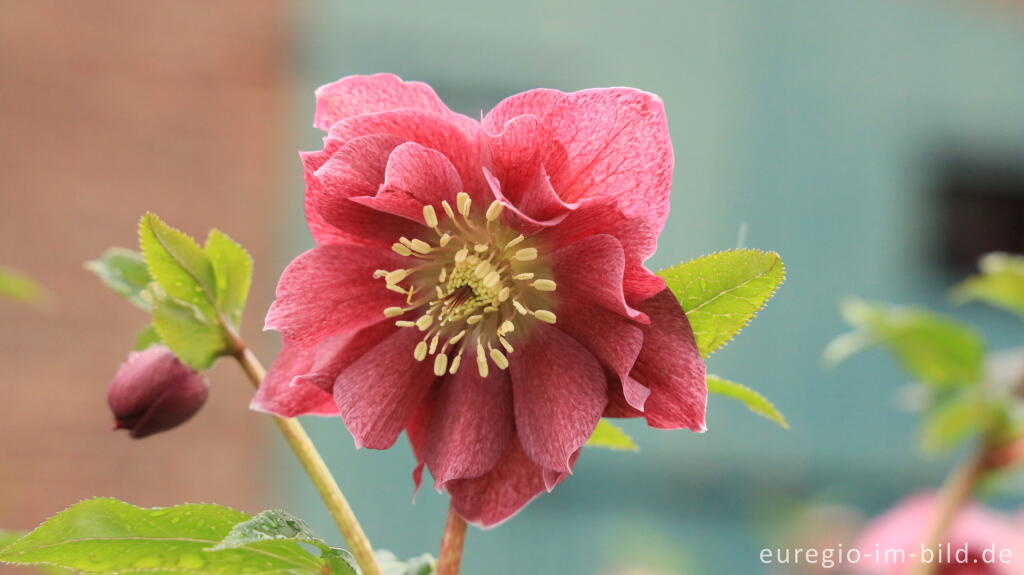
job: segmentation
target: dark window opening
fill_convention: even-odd
[[[976,269],[977,260],[984,254],[995,251],[1024,253],[1024,162],[1004,162],[952,156],[942,164],[939,182],[938,245],[940,261],[947,270],[956,274],[968,273]]]

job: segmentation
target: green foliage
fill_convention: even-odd
[[[914,377],[937,388],[944,388],[974,384],[981,380],[985,349],[980,337],[969,327],[923,310],[871,303],[855,298],[844,300],[841,307],[844,318],[856,330],[840,336],[830,343],[823,354],[826,363],[836,365],[853,355],[874,346],[881,346],[890,350],[906,370]]]
[[[213,266],[216,281],[217,307],[227,318],[230,324],[236,329],[240,326],[242,315],[250,288],[253,270],[253,260],[245,249],[221,231],[215,229],[209,233],[204,250]]]
[[[746,249],[741,249],[711,254],[657,272],[663,278],[686,312],[702,356],[706,357],[727,343],[748,323],[773,295],[785,278],[784,264],[777,253]]]
[[[633,439],[620,428],[610,422],[606,419],[601,419],[590,438],[588,440],[585,445],[592,447],[600,447],[614,450],[635,451],[639,450]]]
[[[1001,403],[972,388],[963,390],[937,402],[927,410],[920,432],[920,448],[927,453],[936,454],[951,451],[968,439],[988,432],[1001,424],[1004,418],[1004,412]]]
[[[708,374],[707,379],[708,392],[717,394],[737,400],[744,404],[750,411],[773,421],[783,428],[788,429],[789,425],[785,418],[772,402],[756,391],[743,385]]]
[[[259,575],[316,575],[324,573],[354,575],[355,571],[342,554],[332,551],[318,558],[301,545],[309,535],[305,531],[293,529],[290,521],[281,521],[279,531],[267,518],[277,512],[255,518],[226,507],[190,504],[167,508],[143,509],[112,499],[92,499],[77,504],[46,521],[32,532],[0,550],[0,561],[18,565],[39,565],[65,568],[84,573],[135,574],[142,573],[208,575],[247,573]]]
[[[146,262],[141,254],[128,249],[114,247],[105,251],[98,259],[86,262],[85,267],[99,277],[101,281],[116,293],[124,297],[141,309],[149,311],[151,304],[142,297],[142,293],[152,281]]]
[[[136,334],[135,342],[133,346],[133,351],[139,351],[144,350],[151,346],[161,342],[160,336],[156,331],[152,324],[148,324]]]
[[[1001,253],[992,253],[983,257],[979,263],[981,274],[967,279],[954,288],[951,296],[958,302],[982,301],[994,306],[1002,308],[1024,318],[1024,256]]]
[[[164,343],[183,361],[199,371],[209,367],[216,358],[228,352],[231,346],[229,331],[239,329],[251,283],[253,262],[246,250],[220,230],[211,230],[204,247],[184,233],[167,225],[154,214],[148,213],[140,219],[138,230],[141,253],[119,248],[108,249],[99,259],[87,263],[86,267],[98,275],[105,284],[143,309],[152,312],[152,324],[137,335],[135,349],[142,349],[158,342]]]
[[[27,276],[19,272],[8,268],[0,267],[0,296],[27,303],[33,303],[37,302],[41,299],[43,292],[39,285]]]
[[[410,559],[406,561],[400,561],[391,551],[381,550],[375,553],[380,567],[384,575],[432,575],[436,569],[436,560],[429,554],[424,554]]]

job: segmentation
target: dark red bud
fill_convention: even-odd
[[[181,362],[169,349],[161,345],[155,345],[141,352],[133,352],[117,371],[108,389],[108,403],[115,416],[115,429],[128,429],[132,438],[141,438],[176,427],[191,418],[204,404],[208,395],[208,383],[202,375]]]

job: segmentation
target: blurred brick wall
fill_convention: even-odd
[[[282,144],[285,118],[283,69],[288,53],[286,3],[254,0],[138,2],[134,1],[0,0],[0,233],[0,263],[27,272],[50,289],[53,304],[43,311],[0,300],[0,527],[27,528],[77,500],[98,495],[116,496],[141,505],[166,505],[187,500],[221,503],[251,510],[268,505],[268,421],[244,409],[251,391],[234,366],[225,362],[211,373],[213,388],[208,407],[183,429],[138,442],[112,430],[104,388],[146,317],[107,291],[81,265],[110,245],[133,246],[136,221],[145,210],[153,210],[173,224],[199,236],[217,225],[249,248],[257,260],[257,277],[244,332],[265,353],[272,338],[261,334],[261,315],[270,301],[274,280],[268,265],[272,238],[281,236],[276,210],[286,149]]]

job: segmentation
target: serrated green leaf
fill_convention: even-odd
[[[308,524],[303,520],[283,510],[268,510],[259,513],[251,518],[234,526],[224,539],[210,549],[217,550],[237,548],[264,541],[285,539],[313,545],[325,551],[331,549],[324,540],[314,533]]]
[[[216,545],[210,548],[211,551],[248,547],[268,541],[291,541],[313,546],[321,550],[321,560],[329,566],[329,572],[336,575],[356,575],[355,563],[350,553],[344,550],[331,548],[323,539],[316,535],[305,521],[283,510],[268,510],[259,513],[250,519],[234,526],[225,538]]]
[[[133,347],[134,352],[144,350],[153,345],[161,343],[161,338],[152,324],[148,324],[137,333]]]
[[[206,317],[202,311],[188,304],[171,298],[154,283],[146,293],[145,297],[153,302],[152,324],[161,342],[174,352],[177,357],[195,369],[200,371],[209,367],[216,358],[226,353],[227,344],[223,330],[219,323]]]
[[[217,306],[235,329],[239,328],[252,279],[253,262],[251,257],[245,249],[225,234],[216,229],[211,231],[205,244],[204,250],[213,266],[217,289]]]
[[[713,393],[737,400],[744,404],[751,412],[764,417],[776,423],[784,429],[789,429],[789,425],[785,418],[772,402],[758,392],[744,385],[709,374],[706,378],[709,393]]]
[[[392,552],[385,550],[377,550],[375,553],[383,575],[432,575],[436,569],[436,561],[434,557],[429,554],[424,554],[410,559],[406,561],[400,561]]]
[[[841,306],[844,317],[857,331],[842,335],[827,346],[824,356],[825,361],[834,365],[849,358],[853,354],[875,346],[886,347],[893,353],[904,368],[919,380],[940,387],[975,384],[981,379],[985,349],[980,337],[970,328],[959,323],[923,310],[872,303],[849,297]]]
[[[585,445],[592,447],[600,447],[615,450],[638,451],[639,447],[635,443],[631,437],[620,428],[606,419],[601,419],[598,423],[593,433]]]
[[[99,277],[101,281],[116,293],[124,297],[141,309],[149,311],[150,307],[149,303],[141,297],[142,293],[152,281],[147,265],[142,255],[136,251],[115,247],[107,250],[97,259],[86,262],[85,267]]]
[[[741,331],[774,294],[785,278],[784,264],[777,253],[746,249],[740,249],[713,254],[676,265],[658,272],[685,310],[702,356],[706,357],[727,343]]]
[[[139,222],[139,237],[141,249],[151,275],[155,281],[169,297],[178,300],[196,308],[207,318],[216,319],[217,285],[213,265],[204,251],[191,237],[169,226],[152,213],[146,213]]]
[[[43,292],[39,285],[26,275],[22,273],[8,268],[0,267],[0,296],[27,303],[38,302],[42,296]]]
[[[999,406],[986,400],[974,393],[965,392],[944,401],[927,412],[920,433],[920,443],[923,451],[934,454],[950,451],[972,437],[991,429],[1002,413]]]
[[[1001,253],[991,253],[983,257],[979,263],[981,274],[972,277],[957,285],[952,292],[953,299],[959,302],[982,301],[994,306],[1002,308],[1024,318],[1024,256]]]
[[[188,504],[169,508],[143,509],[112,499],[100,498],[78,503],[48,520],[26,536],[0,550],[0,561],[18,565],[50,565],[92,573],[149,573],[205,575],[233,575],[239,573],[266,575],[316,575],[322,573],[323,562],[293,541],[266,541],[239,548],[210,551],[211,547],[223,540],[235,525],[250,518],[246,514],[221,506]]]

